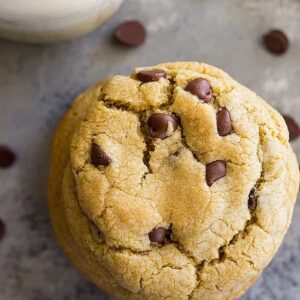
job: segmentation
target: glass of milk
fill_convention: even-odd
[[[0,37],[14,41],[36,43],[42,43],[53,42],[80,36],[91,31],[99,26],[109,18],[117,11],[123,0],[0,0]]]

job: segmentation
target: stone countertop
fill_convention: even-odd
[[[47,210],[47,176],[49,161],[51,137],[57,123],[77,93],[102,78],[117,73],[128,73],[136,66],[145,66],[167,61],[184,60],[194,60],[206,62],[221,67],[239,81],[255,91],[280,111],[296,117],[300,115],[299,81],[300,75],[300,2],[296,0],[187,0],[128,0],[111,20],[96,31],[85,37],[68,42],[43,46],[16,44],[0,40],[0,144],[10,144],[17,152],[18,160],[11,169],[0,170],[0,216],[6,224],[7,233],[0,247],[0,300],[7,300],[88,300],[111,299],[86,280],[65,257],[53,238]],[[251,290],[244,296],[242,300],[273,300],[277,299],[294,300],[300,299],[300,202],[295,209],[293,223],[277,255]],[[121,20],[135,18],[144,22],[148,31],[148,38],[144,46],[130,50],[116,45],[111,38],[113,30]],[[285,30],[291,41],[291,47],[286,55],[279,57],[272,56],[263,49],[260,40],[263,33],[273,27]],[[292,144],[300,159],[300,140]]]

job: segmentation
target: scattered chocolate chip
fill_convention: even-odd
[[[162,245],[164,244],[167,238],[168,234],[168,230],[160,227],[160,228],[153,229],[149,234],[149,238],[152,243],[156,243]]]
[[[14,163],[16,159],[16,155],[15,154],[9,147],[4,145],[0,145],[0,166],[1,168],[5,168],[9,167]]]
[[[280,30],[271,30],[263,36],[263,38],[264,44],[267,50],[274,54],[282,54],[286,52],[288,48],[289,44],[289,41],[285,33]]]
[[[206,102],[212,99],[213,95],[212,93],[212,89],[210,84],[206,79],[200,78],[196,78],[188,83],[185,89],[187,91],[195,95],[200,99]]]
[[[157,81],[161,78],[166,78],[167,74],[165,71],[157,69],[153,69],[155,70],[143,70],[137,73],[137,79],[144,83]]]
[[[248,206],[249,210],[254,211],[255,211],[255,210],[257,206],[257,196],[255,194],[255,190],[254,188],[252,189],[251,190],[249,194],[248,201]]]
[[[0,219],[0,241],[4,238],[5,234],[5,230],[6,232],[5,227],[5,226],[4,222]]]
[[[231,133],[232,133],[233,129],[231,122],[231,119],[229,111],[224,107],[219,111],[217,113],[217,129],[220,136],[225,136]]]
[[[206,165],[206,179],[208,186],[210,186],[216,181],[220,179],[226,175],[226,164],[224,161],[220,160],[216,160]]]
[[[162,113],[153,113],[149,118],[147,122],[147,124],[149,128],[149,133],[151,137],[163,139],[173,134],[173,132],[177,129],[178,123],[178,121],[176,117]]]
[[[115,32],[115,36],[118,41],[123,44],[129,46],[138,46],[144,43],[146,36],[146,31],[143,25],[139,21],[135,21],[134,20],[130,21],[127,21],[120,24],[117,28]]]
[[[290,141],[293,140],[294,140],[299,137],[300,133],[300,128],[296,121],[290,116],[286,115],[283,115],[283,117],[285,121],[288,128],[289,133],[289,137]]]
[[[100,146],[94,143],[92,143],[91,152],[91,160],[93,165],[98,166],[108,166],[111,161],[111,160],[107,155],[101,148]]]

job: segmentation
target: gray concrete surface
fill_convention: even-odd
[[[58,121],[76,94],[101,78],[111,74],[129,72],[133,67],[177,60],[197,60],[207,62],[223,68],[235,78],[252,89],[281,111],[300,118],[300,83],[300,1],[296,0],[201,0],[128,0],[114,18],[104,26],[86,37],[69,42],[45,46],[23,45],[0,41],[0,143],[7,143],[17,151],[19,161],[10,169],[0,171],[0,216],[7,224],[7,235],[0,245],[0,300],[65,300],[70,299],[83,300],[110,299],[85,279],[64,256],[53,238],[47,210],[47,177],[51,136]],[[300,202],[296,206],[292,225],[278,254],[251,290],[244,296],[243,300],[296,300],[300,298]],[[111,41],[112,30],[121,20],[134,18],[141,19],[147,27],[149,34],[146,44],[136,49],[127,49],[118,46]],[[273,27],[284,28],[291,41],[291,48],[285,56],[275,57],[266,52],[260,44],[261,34]],[[292,144],[300,159],[300,140]]]

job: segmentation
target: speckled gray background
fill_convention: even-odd
[[[0,300],[65,300],[70,299],[83,300],[110,299],[84,278],[64,256],[54,240],[47,210],[47,178],[51,137],[57,122],[69,105],[73,96],[99,79],[115,73],[126,73],[136,66],[150,65],[165,61],[184,60],[197,60],[207,62],[223,68],[235,78],[255,91],[281,111],[297,117],[300,112],[300,0],[294,0],[164,0],[128,0],[117,14],[104,26],[86,37],[69,42],[45,46],[23,45],[0,41],[0,143],[7,143],[17,151],[18,161],[12,168],[0,171],[0,216],[7,224],[7,235],[0,245]],[[300,298],[300,203],[297,203],[292,225],[278,254],[243,300],[296,300]],[[130,18],[141,19],[147,27],[149,34],[146,44],[139,48],[129,49],[117,46],[111,39],[112,32],[118,22]],[[261,34],[273,27],[284,28],[291,41],[291,48],[285,56],[275,57],[266,52],[260,44]],[[300,141],[292,144],[300,159]]]

